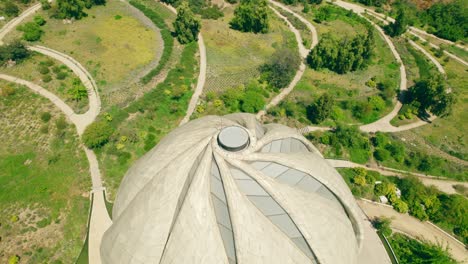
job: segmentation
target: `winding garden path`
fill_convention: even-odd
[[[311,23],[306,23],[307,26],[312,35],[312,43],[310,48],[308,49],[304,47],[302,38],[299,31],[294,27],[286,17],[282,15],[276,10],[270,6],[276,15],[285,21],[289,28],[294,34],[298,43],[298,48],[301,59],[300,65],[293,79],[287,87],[281,90],[281,92],[276,96],[267,104],[263,110],[259,111],[256,115],[258,119],[265,115],[268,109],[277,105],[291,92],[302,77],[306,68],[304,61],[308,54],[310,50],[314,48],[318,43],[318,39],[317,32]],[[301,17],[301,21],[306,20],[300,16],[285,6],[274,1],[270,0],[270,3],[292,14],[297,17]]]
[[[3,43],[2,41],[5,36],[6,35],[13,29],[17,26],[27,17],[33,14],[41,8],[41,4],[37,3],[26,10],[18,16],[14,18],[6,24],[0,29],[0,45],[4,44]]]
[[[78,62],[69,56],[48,48],[40,46],[30,46],[29,49],[43,54],[58,60],[67,66],[77,75],[88,91],[89,107],[88,111],[83,114],[77,114],[62,100],[52,93],[36,84],[8,75],[0,74],[1,79],[23,85],[42,96],[48,99],[58,107],[76,127],[78,135],[82,135],[86,127],[94,121],[100,112],[101,104],[98,92],[98,88],[94,80],[87,70]],[[94,264],[101,264],[100,251],[100,246],[103,234],[108,228],[112,222],[109,216],[105,205],[104,196],[105,190],[102,184],[101,176],[97,159],[93,151],[82,145],[83,150],[87,156],[92,183],[92,188],[91,192],[93,200],[89,225],[88,248],[89,263]],[[27,10],[0,30],[0,44],[5,35],[13,29],[24,19],[30,15],[34,14],[41,6],[41,4],[37,4]]]
[[[384,205],[363,200],[357,200],[359,206],[370,219],[383,216],[392,219],[391,228],[398,232],[407,234],[420,240],[429,241],[434,244],[442,244],[443,247],[448,246],[448,250],[451,254],[453,258],[461,263],[468,263],[468,253],[463,244],[447,233],[428,221],[421,221],[407,214],[401,214],[397,212],[392,208]]]
[[[206,48],[201,33],[199,33],[197,42],[199,47],[200,64],[199,67],[199,74],[194,92],[188,106],[185,117],[181,121],[179,125],[183,125],[189,121],[198,103],[199,98],[202,94],[206,79],[207,60],[206,55]],[[177,10],[173,6],[160,2],[165,6],[172,12],[177,15]]]

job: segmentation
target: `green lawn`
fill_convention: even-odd
[[[229,23],[233,16],[234,7],[230,6],[223,9],[225,16],[216,20],[203,20],[201,33],[202,32],[206,48],[207,56],[207,73],[204,93],[211,91],[220,92],[228,88],[246,83],[250,80],[259,77],[259,66],[267,62],[276,49],[283,47],[298,48],[293,34],[279,17],[271,12],[270,17],[270,33],[264,34],[244,33],[230,28]]]
[[[64,101],[77,113],[85,113],[89,107],[89,101],[87,96],[78,101],[71,98],[69,91],[73,86],[73,81],[75,80],[79,81],[78,77],[67,67],[58,61],[39,53],[33,52],[31,57],[12,67],[4,67],[0,68],[2,73],[10,75],[29,81],[42,87],[55,94]],[[62,80],[59,81],[58,74],[66,77]],[[46,69],[48,73],[43,74],[39,71]],[[47,76],[51,77],[48,82]]]
[[[62,261],[56,263],[70,263],[78,257],[85,238],[89,204],[88,192],[91,184],[88,172],[88,164],[72,125],[68,124],[65,128],[59,129],[56,123],[65,118],[49,101],[30,92],[27,88],[11,85],[16,90],[14,95],[0,97],[0,125],[1,129],[0,134],[0,184],[0,234],[2,238],[0,250],[0,263],[7,263],[8,258],[13,255],[19,255],[22,263],[40,263],[44,261]],[[49,112],[52,118],[47,122],[40,119],[43,112]],[[8,84],[0,80],[0,86],[3,90]]]

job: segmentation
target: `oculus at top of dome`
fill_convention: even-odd
[[[101,256],[103,263],[208,263],[267,263],[271,264],[296,263],[311,263],[316,259],[318,263],[343,263],[356,264],[362,240],[360,222],[357,206],[346,184],[336,170],[327,163],[313,145],[295,130],[278,124],[260,124],[253,114],[233,114],[221,117],[209,116],[193,120],[171,132],[154,148],[136,162],[124,177],[114,204],[112,225],[104,235],[101,246]],[[231,132],[236,140],[232,141]]]
[[[239,151],[247,147],[249,143],[249,134],[245,129],[238,126],[230,126],[222,129],[218,136],[218,142],[221,147],[226,150],[231,151]]]

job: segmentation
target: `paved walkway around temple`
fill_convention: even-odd
[[[409,235],[412,237],[422,240],[428,241],[435,244],[441,244],[449,247],[449,251],[454,259],[462,263],[468,263],[468,252],[465,248],[464,244],[459,241],[431,223],[426,221],[422,222],[415,218],[407,214],[401,214],[395,211],[393,208],[377,203],[370,202],[362,200],[357,200],[358,204],[367,216],[372,219],[374,218],[383,216],[392,219],[391,228],[395,230]]]

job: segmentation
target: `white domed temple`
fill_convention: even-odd
[[[135,163],[123,179],[113,209],[113,224],[105,233],[101,247],[102,263],[310,263],[350,264],[362,262],[363,229],[362,214],[345,182],[339,174],[305,138],[294,130],[279,124],[262,125],[251,114],[234,114],[221,117],[209,116],[192,121],[176,129],[165,137],[158,145]]]

